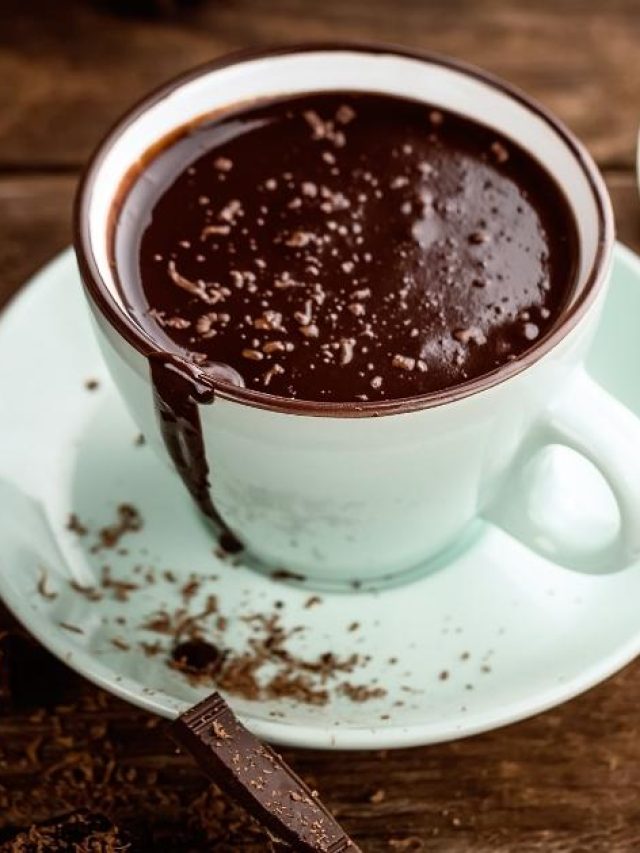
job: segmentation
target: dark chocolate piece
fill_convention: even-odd
[[[277,838],[286,843],[297,853],[360,853],[359,849],[350,839],[306,784],[290,769],[279,755],[252,735],[240,722],[220,695],[214,693],[179,717],[172,725],[170,731],[173,738],[191,753],[204,771],[220,788],[233,797],[262,825]]]

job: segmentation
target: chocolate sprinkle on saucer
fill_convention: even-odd
[[[195,638],[177,644],[172,651],[172,665],[179,670],[189,673],[213,676],[220,668],[223,658],[223,653],[212,644],[202,639]]]

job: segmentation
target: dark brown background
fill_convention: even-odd
[[[640,107],[640,13],[637,0],[484,0],[210,0],[185,11],[159,17],[117,17],[89,0],[2,0],[0,7],[0,305],[45,261],[70,241],[69,208],[79,169],[108,125],[135,98],[173,74],[230,49],[282,41],[344,37],[386,40],[440,51],[480,64],[520,85],[561,116],[587,144],[603,168],[614,201],[620,238],[640,250],[639,208],[633,168]],[[293,765],[315,782],[366,852],[402,849],[389,841],[416,837],[414,848],[432,851],[634,851],[640,849],[640,767],[638,666],[634,664],[602,686],[556,710],[510,728],[457,743],[390,754],[349,755],[288,752]],[[187,758],[176,756],[160,730],[142,714],[90,687],[19,638],[19,630],[0,609],[5,675],[12,672],[14,700],[0,717],[0,826],[40,819],[72,805],[97,802],[125,821],[132,817],[167,832],[157,850],[262,850],[261,842],[197,842],[198,797],[207,786]],[[369,803],[369,796],[380,787],[387,793],[382,804]],[[35,659],[38,677],[30,680],[28,662]]]

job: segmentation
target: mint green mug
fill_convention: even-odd
[[[585,571],[611,571],[624,567],[640,554],[640,422],[590,379],[582,368],[608,287],[614,234],[611,206],[601,177],[587,152],[555,118],[517,91],[486,74],[452,61],[394,48],[345,44],[286,48],[234,56],[211,63],[172,82],[134,108],[107,136],[90,164],[77,199],[76,250],[99,340],[112,375],[137,423],[160,457],[170,463],[155,416],[147,355],[155,347],[129,315],[119,295],[109,257],[109,225],[118,189],[129,170],[155,142],[199,115],[258,98],[332,89],[386,92],[439,105],[490,125],[529,151],[550,171],[565,193],[575,216],[580,246],[578,287],[553,329],[520,358],[474,380],[425,396],[379,403],[322,404],[277,397],[201,376],[215,391],[216,403],[199,407],[204,445],[211,472],[210,498],[227,525],[258,559],[323,585],[388,578],[444,555],[480,517],[492,521],[556,562]],[[603,473],[619,503],[621,522],[616,538],[595,553],[578,553],[530,517],[520,472],[536,451],[550,443],[567,445],[588,458]]]

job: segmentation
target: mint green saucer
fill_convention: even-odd
[[[238,561],[220,558],[172,473],[160,466],[148,448],[135,444],[137,432],[110,383],[94,340],[70,250],[46,267],[17,298],[0,320],[0,593],[13,612],[46,647],[92,681],[142,707],[171,718],[208,691],[166,665],[166,653],[148,654],[154,642],[166,646],[169,638],[147,627],[154,611],[201,613],[212,594],[219,610],[201,621],[215,644],[239,656],[257,636],[255,614],[277,615],[284,629],[295,629],[286,646],[297,658],[312,662],[329,650],[341,659],[359,655],[350,673],[311,674],[311,682],[324,704],[311,704],[291,698],[250,699],[229,695],[234,708],[258,736],[284,744],[322,748],[390,748],[443,741],[498,727],[552,707],[593,686],[633,659],[640,648],[640,565],[610,576],[576,575],[536,556],[491,526],[480,529],[442,566],[403,585],[381,591],[321,592],[317,602],[303,586],[255,572]],[[589,363],[591,375],[640,416],[640,339],[636,328],[640,310],[640,259],[618,245],[611,293]],[[592,541],[608,535],[616,521],[613,499],[597,473],[567,450],[547,450],[539,463],[548,467],[549,492],[539,497],[548,513],[575,535]],[[92,552],[98,529],[113,522],[119,503],[135,504],[144,520],[143,530],[124,533],[117,548]],[[73,589],[68,581],[92,587],[106,564],[111,577],[136,584],[136,590],[108,584],[98,601]],[[72,511],[91,531],[81,537],[65,527]],[[257,673],[265,683],[278,670],[271,661]],[[90,378],[100,381],[95,391],[84,387]],[[193,578],[192,594],[180,590]]]

